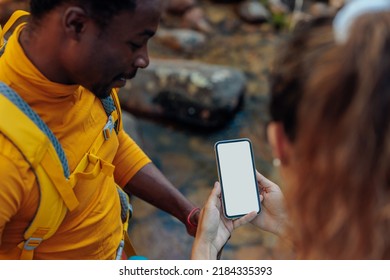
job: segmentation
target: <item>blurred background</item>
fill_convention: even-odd
[[[161,170],[181,192],[198,206],[203,206],[217,177],[213,143],[220,140],[246,137],[252,141],[257,169],[264,175],[280,184],[279,175],[272,165],[272,156],[266,138],[265,132],[268,115],[267,109],[269,90],[268,80],[274,55],[278,53],[278,47],[294,25],[311,17],[332,14],[343,4],[342,0],[317,1],[283,0],[167,0],[159,31],[149,44],[151,64],[147,69],[138,71],[138,75],[121,90],[121,101],[125,115],[125,128]],[[138,253],[150,259],[189,259],[193,238],[189,236],[181,223],[167,214],[136,198],[132,198],[134,213],[129,232]],[[223,252],[222,259],[286,259],[291,257],[290,247],[274,236],[247,225],[235,231]],[[4,24],[12,12],[17,9],[28,9],[28,1],[0,0],[0,24]]]

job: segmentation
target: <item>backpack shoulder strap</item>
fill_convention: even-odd
[[[40,204],[32,222],[24,233],[24,241],[18,245],[22,250],[21,259],[32,259],[34,250],[42,241],[47,239],[54,234],[62,222],[68,210],[72,210],[76,208],[79,203],[68,181],[63,175],[64,174],[63,165],[57,155],[57,152],[48,136],[37,125],[28,115],[27,104],[20,105],[15,97],[16,93],[6,85],[0,82],[0,132],[4,134],[15,146],[23,155],[36,175],[40,193]],[[6,120],[15,120],[10,122]]]
[[[2,29],[0,25],[0,56],[2,55],[5,49],[6,43],[7,43],[6,38],[5,39],[7,33],[11,30],[18,21],[24,17],[31,15],[27,12],[22,10],[16,10],[11,16]]]
[[[0,81],[0,121],[0,130],[19,150],[24,156],[36,175],[41,197],[39,206],[34,218],[29,227],[25,230],[24,239],[26,239],[17,246],[22,250],[20,259],[33,259],[34,250],[39,246],[41,242],[51,237],[62,223],[68,209],[71,211],[77,207],[78,202],[72,190],[78,178],[90,179],[95,177],[101,172],[108,176],[112,176],[114,166],[95,155],[105,141],[104,133],[97,137],[87,153],[69,176],[69,180],[65,179],[64,163],[59,158],[58,154],[63,153],[62,149],[58,142],[59,148],[55,149],[53,143],[56,139],[51,139],[50,130],[37,115],[32,117],[35,113],[12,89]],[[121,258],[123,250],[128,257],[137,255],[127,233],[128,222],[131,217],[132,207],[128,197],[121,188],[117,186],[121,207],[121,218],[124,225],[123,238],[119,245],[117,252],[117,259]],[[114,91],[111,101],[114,108],[110,113],[108,122],[113,121],[117,133],[121,127],[121,114],[117,96]],[[91,162],[94,166],[91,172],[86,173],[85,169]],[[6,122],[7,119],[19,121],[11,123]]]
[[[21,10],[16,10],[11,16],[8,20],[6,24],[5,24],[1,34],[3,36],[5,36],[6,33],[11,30],[15,23],[20,19],[25,16],[29,16],[30,14],[29,12]]]
[[[65,178],[68,178],[70,174],[67,159],[61,145],[58,140],[47,126],[42,120],[18,94],[6,85],[0,82],[0,89],[2,94],[6,97],[35,124],[35,126],[39,128],[49,140],[53,146],[55,150],[57,155],[61,162],[61,164]]]
[[[98,152],[102,146],[111,136],[114,129],[117,134],[121,126],[121,115],[120,110],[119,103],[118,99],[114,97],[114,91],[111,95],[105,98],[101,98],[100,100],[108,118],[106,123],[103,128],[102,133],[96,136],[95,140],[89,148],[88,152],[87,152],[74,169],[70,175],[69,180],[72,187],[74,187],[77,183],[79,178],[90,179],[95,178],[98,174],[103,173],[107,176],[113,176],[114,167],[112,164],[97,156]],[[92,164],[93,168],[88,172],[85,171],[88,165]]]
[[[121,113],[119,100],[117,94],[117,93],[114,89],[109,97],[103,98],[100,99],[107,116],[108,116],[108,120],[106,125],[103,130],[103,133],[106,140],[109,138],[112,131],[113,129],[117,134],[122,128]]]
[[[115,88],[112,92],[111,96],[115,105],[117,114],[118,114],[117,120],[117,124],[116,129],[118,133],[123,127],[122,126],[122,115],[120,103],[118,95],[118,92]]]
[[[1,26],[0,24],[0,58],[3,53],[5,48],[5,40],[3,36],[3,30]]]

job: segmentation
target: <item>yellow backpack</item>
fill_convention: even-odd
[[[113,132],[113,129],[117,133],[121,127],[121,112],[116,92],[101,101],[108,117],[108,121],[88,151],[77,165],[74,171],[70,174],[68,165],[65,155],[59,142],[49,128],[19,95],[4,83],[0,82],[0,130],[15,146],[23,155],[36,175],[40,193],[40,200],[37,212],[34,218],[24,233],[24,241],[17,246],[21,249],[20,259],[33,259],[34,250],[38,247],[40,243],[53,235],[61,224],[67,212],[75,209],[79,203],[72,189],[80,178],[92,179],[102,173],[108,176],[113,176],[114,166],[110,163],[105,161],[96,155],[100,148]],[[127,226],[132,210],[128,197],[120,187],[117,187],[122,207],[121,218],[124,225],[123,240],[118,244],[117,259],[122,258],[122,252],[124,249],[127,257],[136,255],[127,234]],[[6,41],[2,37],[21,16],[29,15],[23,11],[16,11],[1,31],[0,57],[4,50]],[[94,164],[90,172],[84,172],[89,164]],[[18,121],[10,123],[9,119]]]
[[[5,48],[5,43],[4,39],[2,35],[0,35],[0,56],[1,56]],[[0,34],[3,34],[3,31],[1,25],[0,26]]]
[[[5,49],[7,41],[5,38],[5,35],[12,30],[12,27],[14,27],[18,21],[23,19],[24,17],[29,16],[29,13],[25,11],[20,10],[16,10],[11,16],[7,22],[4,26],[4,28],[3,29],[0,24],[0,57],[2,55]]]

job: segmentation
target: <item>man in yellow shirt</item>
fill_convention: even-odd
[[[8,41],[3,55],[0,59],[0,80],[17,92],[44,121],[59,141],[65,153],[70,171],[74,169],[108,120],[100,99],[109,96],[113,89],[124,86],[126,80],[134,77],[138,68],[145,68],[148,64],[147,42],[154,34],[159,24],[161,0],[60,0],[54,1],[30,0],[31,15],[27,24],[18,27]],[[74,192],[80,203],[75,210],[68,212],[56,233],[37,247],[34,254],[34,259],[114,259],[121,239],[123,226],[120,220],[120,205],[115,183],[130,193],[173,215],[185,224],[189,233],[194,235],[199,214],[194,206],[168,181],[127,134],[122,129],[98,150],[98,156],[116,167],[112,177],[101,174],[92,180],[80,179],[74,187]],[[0,259],[18,259],[22,250],[16,246],[23,241],[23,233],[33,219],[39,204],[40,194],[35,175],[21,153],[6,136],[0,132]]]

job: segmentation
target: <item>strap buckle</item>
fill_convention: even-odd
[[[121,240],[121,241],[117,250],[116,259],[117,260],[121,260],[122,258],[124,248],[125,244],[124,240]]]
[[[113,119],[114,118],[110,115],[107,122],[104,127],[103,129],[103,133],[105,140],[108,140],[110,138],[113,128],[114,130],[115,125]]]
[[[23,248],[26,250],[30,251],[36,249],[36,247],[38,247],[43,240],[43,238],[31,237],[30,238],[26,240]]]

